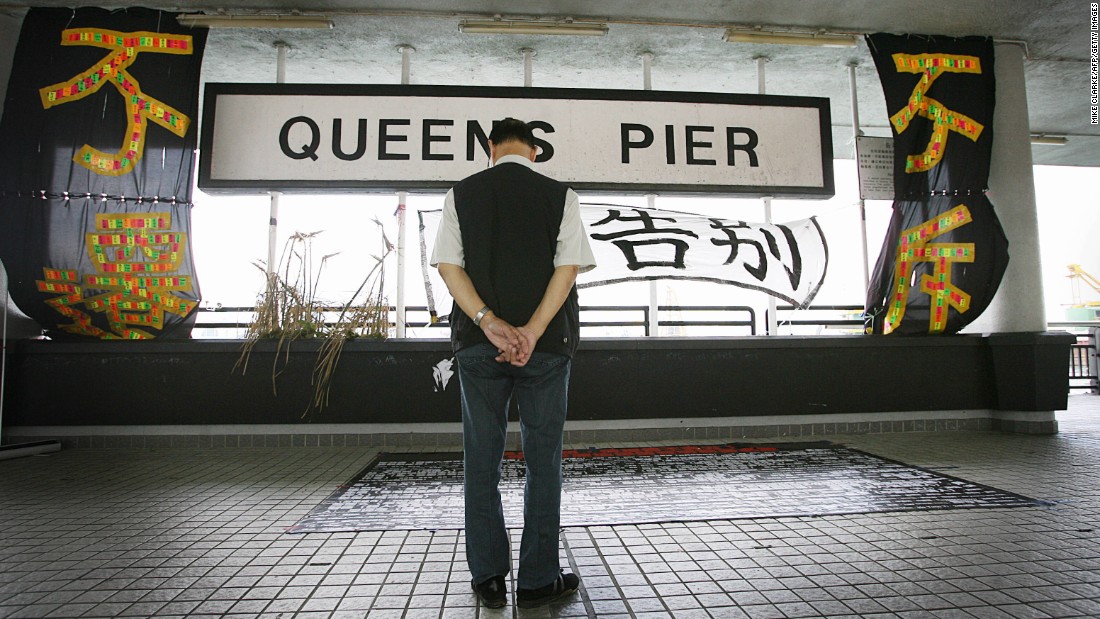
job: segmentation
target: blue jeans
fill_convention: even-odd
[[[466,548],[468,564],[475,584],[511,571],[511,549],[502,509],[499,485],[507,428],[507,416],[510,398],[515,394],[519,410],[522,446],[526,467],[524,499],[524,525],[520,548],[518,588],[531,589],[548,585],[559,576],[558,551],[562,478],[561,457],[571,359],[563,355],[535,352],[525,366],[517,367],[495,361],[497,349],[489,344],[480,344],[459,351],[456,356],[460,382],[463,421]]]

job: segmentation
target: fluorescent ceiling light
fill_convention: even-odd
[[[606,23],[561,21],[509,20],[462,20],[459,25],[459,30],[464,33],[473,34],[512,34],[602,36],[608,32],[608,27]]]
[[[753,43],[832,47],[854,47],[857,43],[856,35],[819,32],[779,32],[750,29],[743,29],[731,28],[726,30],[724,37],[725,41],[732,43]]]
[[[314,15],[275,14],[262,15],[182,14],[176,18],[182,26],[197,27],[222,28],[262,28],[285,29],[331,29],[335,25],[328,16]]]
[[[1030,136],[1030,144],[1045,145],[1063,145],[1067,144],[1068,139],[1064,136],[1050,136],[1043,134],[1034,134]]]

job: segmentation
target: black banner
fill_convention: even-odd
[[[200,295],[195,277],[190,243],[191,186],[196,145],[199,75],[207,30],[184,28],[177,23],[175,13],[139,8],[114,10],[84,9],[30,9],[22,24],[0,126],[0,258],[7,270],[12,299],[52,337],[71,335],[104,338],[148,339],[158,337],[188,337]]]
[[[983,313],[997,290],[1008,261],[1008,243],[995,212],[986,195],[990,163],[995,92],[993,43],[990,38],[954,38],[908,35],[873,34],[867,37],[883,87],[894,136],[894,173],[896,197],[893,216],[869,286],[866,303],[867,331],[875,333],[924,334],[956,333]]]

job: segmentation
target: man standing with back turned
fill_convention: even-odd
[[[466,550],[473,588],[480,601],[490,608],[504,607],[507,599],[505,577],[511,570],[511,550],[498,487],[506,438],[509,401],[514,392],[518,406],[526,473],[523,527],[515,603],[523,609],[544,606],[573,594],[579,586],[579,576],[561,571],[558,551],[562,477],[561,458],[571,360],[579,341],[579,308],[575,281],[577,274],[594,268],[595,262],[580,218],[578,197],[569,187],[532,170],[537,148],[529,125],[509,117],[495,125],[488,138],[493,167],[460,181],[448,192],[431,262],[439,271],[455,301],[451,316],[452,343],[456,356],[461,393],[464,448]]]

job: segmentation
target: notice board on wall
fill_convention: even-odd
[[[893,200],[895,195],[893,138],[886,137],[858,136],[856,140],[856,155],[858,171],[860,198],[864,200]]]

